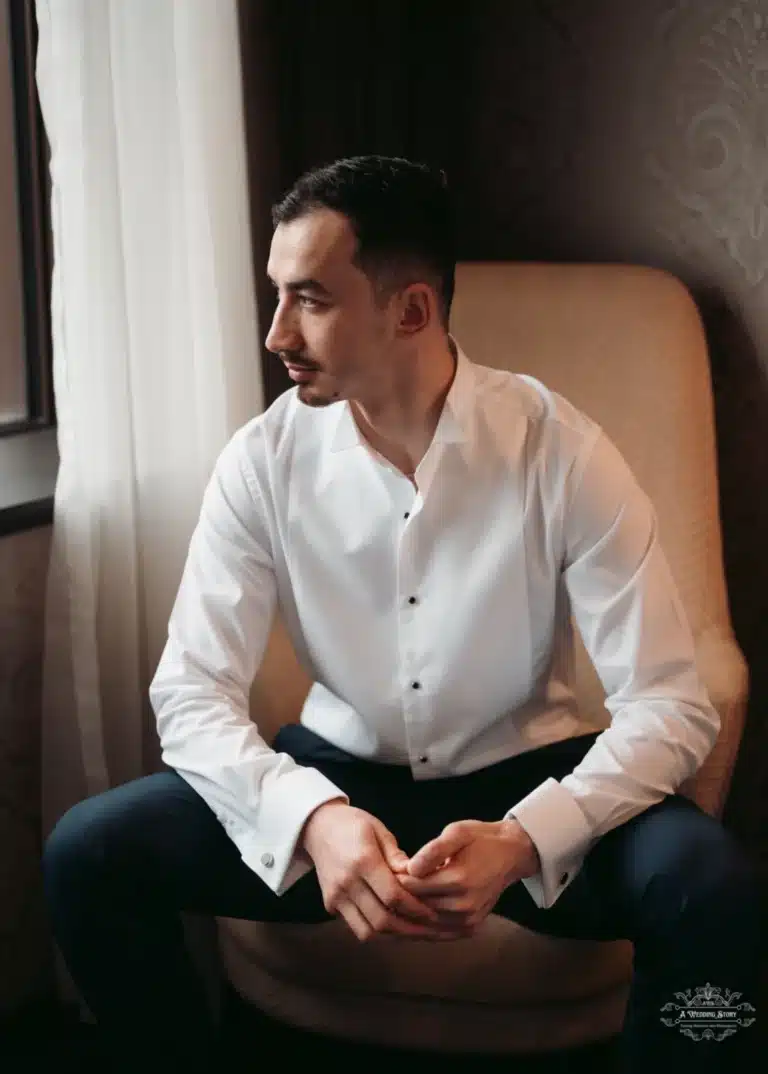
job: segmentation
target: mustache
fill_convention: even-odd
[[[286,364],[301,370],[313,371],[318,369],[318,367],[307,362],[305,358],[292,352],[286,352],[284,351],[279,354],[280,359]]]

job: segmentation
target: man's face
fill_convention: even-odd
[[[385,382],[389,360],[396,337],[397,310],[394,301],[384,306],[378,304],[370,279],[352,262],[356,249],[356,238],[347,218],[331,210],[318,209],[285,224],[279,224],[274,232],[267,271],[278,292],[278,305],[265,345],[280,357],[293,373],[301,402],[318,407],[330,405],[340,399],[366,398]]]

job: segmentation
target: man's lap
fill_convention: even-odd
[[[159,871],[169,898],[179,909],[251,919],[313,922],[327,919],[315,874],[309,873],[278,898],[240,859],[239,853],[208,806],[177,773],[165,772],[122,787],[76,807],[81,819],[105,818],[112,825],[110,838],[130,848],[142,842],[145,867]],[[577,764],[594,739],[593,734],[539,749],[466,776],[416,782],[407,767],[359,761],[298,725],[280,732],[274,747],[320,769],[349,796],[352,804],[377,816],[393,833],[404,850],[411,855],[449,823],[459,819],[496,820],[545,777],[561,778]],[[579,873],[551,909],[538,909],[522,882],[509,887],[495,911],[542,933],[583,938],[605,939],[631,937],[635,906],[653,876],[690,857],[692,865],[728,846],[729,838],[719,823],[686,799],[674,794],[601,838],[587,856]],[[72,828],[76,818],[65,818]]]
[[[744,863],[743,856],[721,824],[685,797],[673,793],[600,838],[585,858],[581,870],[552,907],[540,909],[522,882],[508,887],[494,911],[542,933],[585,939],[634,938],[645,893],[655,877],[687,876],[692,884],[706,879],[706,870],[713,872],[722,858]],[[470,819],[495,821],[548,776],[559,779],[574,769],[591,746],[597,734],[583,735],[531,751],[466,776],[415,782],[408,768],[361,762],[330,745],[299,725],[284,729],[275,744],[304,763],[315,763],[349,795],[352,803],[375,814],[392,831],[407,854],[412,854],[453,820]]]

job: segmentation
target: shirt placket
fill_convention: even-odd
[[[397,552],[397,616],[399,651],[399,682],[402,695],[402,709],[407,747],[412,771],[416,777],[429,775],[433,768],[429,750],[430,692],[428,678],[425,674],[427,652],[424,647],[424,634],[421,622],[421,609],[424,596],[420,580],[415,574],[412,551],[419,532],[419,518],[423,501],[420,493],[411,496],[410,507],[404,499],[404,508],[401,513]]]

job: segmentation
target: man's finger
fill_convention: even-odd
[[[460,873],[454,868],[449,866],[424,878],[410,875],[399,876],[398,881],[406,891],[420,899],[434,896],[460,896],[466,894],[466,885]],[[430,905],[432,905],[432,901],[430,897]]]
[[[387,931],[414,936],[430,933],[434,931],[439,922],[439,914],[416,899],[412,900],[418,915],[409,916],[401,909],[393,909],[380,899],[378,894],[362,879],[348,894],[375,932]],[[444,930],[450,926],[444,925]]]
[[[383,861],[380,866],[365,872],[362,878],[371,889],[381,904],[391,912],[417,922],[433,922],[437,920],[437,914],[415,895],[404,888],[400,883],[400,876],[395,877]],[[408,878],[403,874],[403,879]]]
[[[430,910],[433,920],[429,923],[413,921],[387,909],[365,882],[361,881],[349,893],[349,900],[356,908],[362,918],[373,933],[386,933],[422,939],[443,938],[456,938],[463,930],[463,923],[439,922],[437,913]]]
[[[473,913],[476,907],[470,903],[466,894],[447,896],[443,895],[430,897],[429,902],[430,907],[436,911],[441,919],[446,914],[449,921],[451,917],[467,916]]]
[[[361,878],[348,892],[348,897],[368,923],[374,932],[382,932],[390,916],[387,909],[380,901],[368,885]]]
[[[426,877],[441,867],[446,861],[465,847],[471,841],[472,835],[460,824],[451,824],[436,838],[425,845],[409,861],[409,872],[411,876],[420,877]]]
[[[354,903],[349,900],[342,900],[338,906],[338,912],[345,921],[352,932],[362,942],[368,940],[373,935],[373,931],[369,923]]]
[[[383,854],[390,868],[397,873],[407,871],[409,858],[400,848],[395,837],[378,818],[372,818],[377,837]]]

